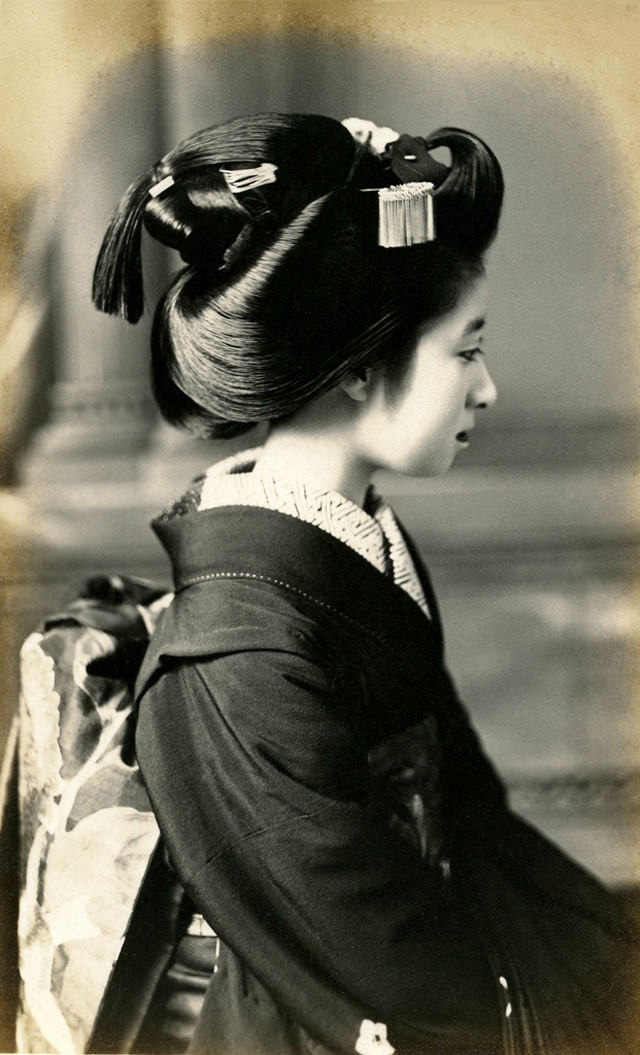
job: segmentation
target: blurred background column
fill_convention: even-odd
[[[164,85],[158,51],[152,50],[128,64],[110,90],[86,112],[82,130],[72,147],[58,185],[51,188],[53,223],[50,233],[48,285],[42,294],[52,302],[53,382],[49,391],[50,415],[32,447],[23,469],[26,483],[55,487],[84,482],[107,484],[136,476],[136,460],[144,449],[156,416],[149,391],[147,359],[148,318],[137,327],[130,327],[90,309],[93,264],[112,208],[129,183],[160,155],[163,138],[163,111]],[[159,254],[149,261],[151,285],[164,267]]]

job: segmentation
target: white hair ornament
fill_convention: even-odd
[[[155,199],[157,197],[172,187],[175,183],[174,176],[169,175],[164,178],[150,187],[149,192],[149,196]]]
[[[221,167],[220,170],[231,193],[240,194],[257,188],[264,185],[276,182],[276,176],[277,166],[271,163],[264,162],[254,168],[233,169]]]
[[[436,240],[433,201],[434,184],[430,182],[410,182],[395,186],[378,189],[379,221],[378,244],[385,248],[402,247],[426,243]]]
[[[355,1045],[355,1052],[359,1055],[393,1055],[395,1049],[388,1041],[386,1024],[367,1019],[363,1019],[361,1023],[360,1032]]]
[[[387,145],[399,139],[399,133],[388,127],[380,127],[371,121],[353,117],[344,119],[341,123],[349,132],[358,144],[365,145],[369,152],[380,158],[386,151]]]
[[[426,176],[435,163],[428,155],[424,142],[405,135],[401,135],[387,127],[379,127],[370,121],[357,118],[347,118],[342,122],[362,150],[366,149],[382,161],[388,160],[392,171],[402,182],[389,187],[363,189],[372,191],[377,189],[378,199],[378,245],[386,248],[403,247],[426,243],[436,239],[433,195],[435,188],[434,183],[427,179],[419,180],[422,173]]]

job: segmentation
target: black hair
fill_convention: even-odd
[[[386,250],[377,245],[377,194],[362,191],[400,182],[387,154],[380,159],[363,150],[339,121],[315,115],[257,114],[205,129],[181,143],[128,189],[112,217],[95,267],[93,301],[99,309],[136,322],[142,312],[141,226],[156,239],[179,251],[187,266],[176,275],[155,311],[152,330],[152,384],[159,407],[166,420],[206,436],[232,436],[259,422],[280,420],[359,369],[380,366],[396,377],[411,348],[418,327],[447,313],[482,267],[482,256],[496,234],[503,194],[502,174],[495,156],[480,139],[460,129],[445,128],[410,143],[429,160],[427,152],[443,145],[451,151],[450,167],[432,161],[437,239],[421,245]],[[253,168],[266,162],[275,166],[275,181],[240,194],[233,194],[221,169]],[[165,179],[165,189],[154,196],[150,191]]]

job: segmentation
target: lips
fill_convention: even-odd
[[[460,431],[456,436],[456,440],[461,443],[469,443],[469,434],[465,431]]]

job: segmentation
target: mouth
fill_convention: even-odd
[[[469,437],[468,432],[462,431],[456,434],[456,439],[458,443],[464,446],[469,445]]]

